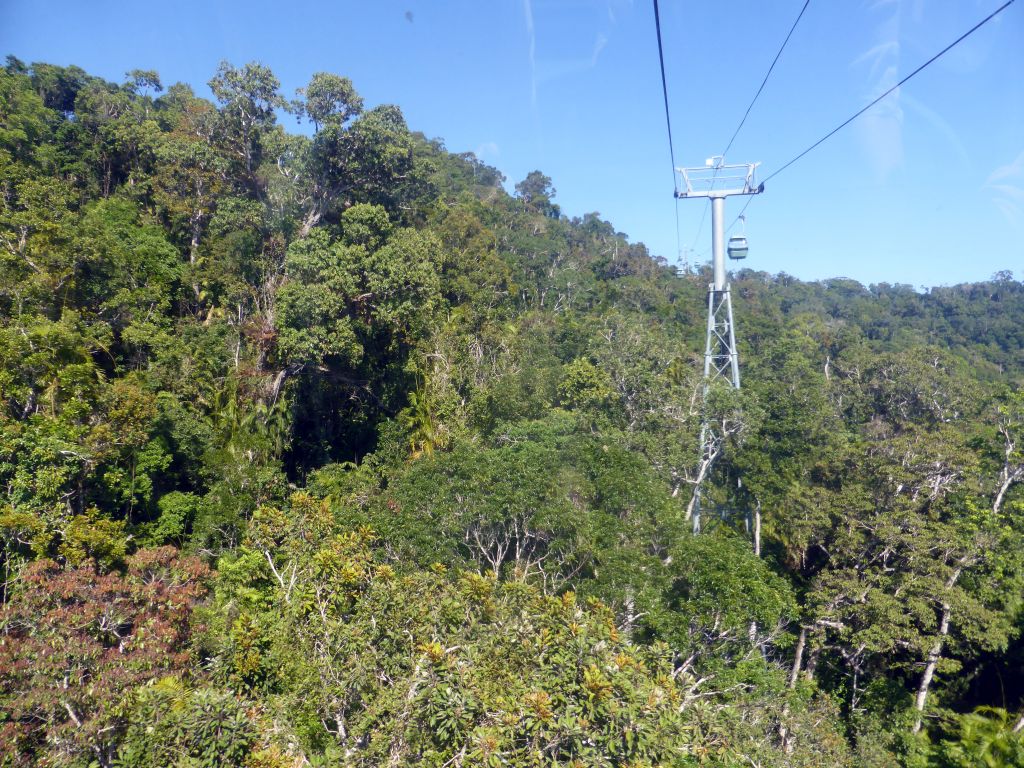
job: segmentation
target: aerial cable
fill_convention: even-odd
[[[810,4],[810,0],[806,0],[793,23],[762,80],[759,87],[721,155],[724,160],[765,86],[802,17]],[[710,203],[706,203],[694,241],[694,245],[700,237]],[[727,229],[732,229],[739,217]],[[751,203],[749,198],[743,210]],[[716,169],[712,179],[718,174]]]
[[[658,0],[653,0],[654,11],[659,58],[661,79],[664,101],[665,112],[672,167],[673,189],[675,189],[675,172],[676,165],[674,157],[673,136],[670,119],[669,102],[667,91],[667,84],[665,70]]]
[[[873,107],[920,72],[940,58],[945,54],[1013,4],[1017,0],[1008,0],[1006,2],[951,43],[933,56],[889,89],[810,146],[765,178],[762,183],[767,182],[795,163]],[[740,213],[728,227],[726,231],[731,231],[754,198],[750,197],[747,201]]]
[[[675,214],[675,225],[677,244],[677,261],[679,261],[683,256],[682,252],[680,226],[679,209],[679,202],[678,198],[674,198]],[[687,270],[689,266],[689,261],[687,258],[684,263]]]
[[[673,187],[674,192],[676,188],[676,163],[674,157],[673,135],[671,125],[663,49],[658,0],[653,0],[661,79],[670,153]],[[679,218],[678,198],[675,198],[675,213],[677,248],[677,262],[682,253]]]
[[[707,200],[703,209],[701,219],[693,242],[691,245],[691,250],[695,247],[700,237],[708,210],[710,207],[710,200]],[[712,182],[714,177],[713,175]]]
[[[836,127],[820,139],[764,179],[762,184],[768,181],[802,158],[866,112],[904,84],[998,15],[1017,0],[1008,0],[1005,3],[958,38],[864,107]]]
[[[732,222],[726,230],[727,232],[732,230],[739,221],[742,220],[745,222],[744,215],[747,208],[750,205],[754,198],[752,196],[747,199],[745,204],[738,215]]]
[[[795,20],[766,73],[758,89],[746,110],[740,122],[729,141],[727,147],[721,154],[724,159],[743,126],[753,107],[763,90],[775,66],[782,54],[792,35],[809,5],[810,0],[805,0],[803,6]]]

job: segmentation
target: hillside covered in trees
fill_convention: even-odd
[[[142,70],[112,84],[79,69],[7,59],[0,93],[0,766],[762,766],[1024,766],[1024,561],[1024,285],[1005,272],[984,283],[921,291],[838,279],[817,283],[745,270],[732,275],[745,388],[701,392],[706,273],[678,274],[595,213],[572,219],[560,213],[551,180],[536,171],[507,191],[500,172],[409,129],[397,106],[366,107],[348,78],[319,73],[291,100],[265,66],[223,64],[210,82],[214,102]],[[696,451],[704,407],[718,435],[719,459],[706,472]],[[691,533],[693,487],[703,480],[703,533]]]

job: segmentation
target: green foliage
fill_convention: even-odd
[[[193,494],[173,491],[162,496],[157,503],[159,514],[158,518],[145,527],[143,538],[146,544],[155,546],[165,544],[180,546],[186,540],[188,531],[200,510],[201,500]]]
[[[130,703],[128,723],[114,765],[135,768],[163,768],[167,766],[194,766],[198,768],[225,768],[242,765],[256,741],[257,732],[244,703],[229,693],[211,689],[186,690],[175,678],[163,678],[155,683],[138,689]]]
[[[936,750],[941,765],[961,768],[1005,768],[1024,764],[1024,733],[1014,731],[1015,719],[1005,710],[989,707],[980,707],[973,712],[956,716],[951,724],[955,726],[954,738],[941,741]]]
[[[746,732],[702,725],[690,675],[673,668],[673,653],[664,645],[639,646],[629,643],[616,625],[614,613],[596,600],[582,606],[572,593],[552,597],[521,581],[504,582],[474,573],[448,575],[443,567],[408,572],[381,560],[385,549],[369,530],[324,537],[301,521],[324,519],[308,498],[297,498],[290,516],[266,510],[250,544],[263,548],[280,579],[267,579],[255,563],[240,571],[241,560],[221,572],[232,574],[217,601],[246,611],[232,630],[233,641],[222,651],[230,676],[246,681],[256,669],[281,670],[274,683],[286,720],[309,753],[366,766],[389,760],[440,765],[463,753],[483,762],[529,766],[539,759],[556,764],[651,764],[696,765],[713,755],[724,766],[754,747],[758,725]],[[274,595],[262,607],[252,598],[269,590]]]
[[[91,560],[99,570],[106,571],[123,563],[128,548],[124,521],[114,521],[101,517],[95,509],[91,509],[86,514],[73,517],[63,534],[63,540],[59,548],[60,556],[72,567],[79,567]]]
[[[579,358],[567,366],[559,390],[560,397],[565,404],[571,407],[600,410],[608,405],[614,397],[610,377],[587,360]]]
[[[284,265],[291,280],[284,285],[278,295],[278,348],[286,359],[301,363],[320,363],[332,355],[350,363],[357,361],[362,351],[357,341],[349,308],[356,297],[357,279],[353,254],[342,246],[330,246],[327,233],[316,229],[310,236],[291,245]]]
[[[29,159],[33,150],[46,136],[52,115],[45,107],[42,99],[33,88],[28,78],[3,71],[0,75],[0,149],[5,165],[15,158]]]
[[[765,641],[761,633],[771,636],[792,620],[796,611],[796,605],[788,584],[770,569],[764,561],[754,556],[746,542],[731,535],[708,534],[700,536],[683,535],[672,549],[674,610],[679,613],[671,619],[686,629],[689,638],[679,644],[697,649],[716,647],[719,652],[732,654]]]
[[[219,135],[228,151],[242,164],[244,173],[250,177],[260,162],[263,148],[262,133],[270,128],[275,122],[275,108],[285,108],[285,102],[278,92],[280,84],[268,67],[252,61],[241,68],[237,68],[226,62],[222,62],[215,77],[209,82],[210,89],[221,105]]]
[[[551,178],[534,170],[508,194],[499,171],[410,130],[397,106],[367,108],[349,78],[320,71],[290,104],[267,66],[222,64],[210,83],[213,103],[149,70],[131,70],[119,84],[67,67],[8,59],[0,77],[0,717],[0,765],[512,765],[995,765],[1019,762],[1013,716],[983,706],[1024,707],[1020,654],[1024,473],[1021,388],[1024,378],[1024,285],[1003,272],[984,283],[928,290],[834,279],[815,283],[743,270],[731,277],[742,336],[743,390],[702,385],[706,269],[680,277],[598,215],[562,216]],[[276,120],[283,110],[312,121],[312,135],[289,134]],[[689,534],[696,485],[700,484],[704,535]],[[715,462],[698,460],[702,423],[714,440]],[[217,570],[174,554],[167,544],[198,554]]]
[[[558,207],[551,202],[556,193],[550,178],[538,171],[531,171],[524,180],[515,185],[516,194],[532,209],[557,218],[558,214]]]
[[[299,94],[305,98],[301,108],[317,128],[330,123],[343,124],[362,112],[363,100],[356,92],[351,81],[347,78],[332,74],[322,72],[314,74],[307,87],[299,90]]]

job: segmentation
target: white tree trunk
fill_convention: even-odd
[[[923,712],[931,682],[934,676],[944,643],[949,631],[951,610],[949,603],[944,601],[942,605],[942,611],[939,629],[939,634],[928,655],[924,672],[921,679],[915,701],[916,717],[912,733],[917,734],[921,729],[923,718]],[[948,591],[953,588],[962,572],[962,560],[961,567],[956,568],[947,581],[945,586]]]
[[[761,555],[761,506],[760,501],[757,501],[755,506],[754,517],[753,535],[754,551],[755,556],[760,557]]]
[[[795,652],[794,659],[788,683],[788,687],[791,689],[795,688],[799,675],[802,664],[803,655],[806,646],[807,632],[807,627],[802,625]]]
[[[918,733],[921,729],[923,717],[923,710],[926,702],[928,691],[938,663],[945,638],[948,633],[950,613],[949,605],[944,603],[939,631],[939,637],[935,642],[929,652],[925,669],[921,679],[915,701],[915,707],[917,714],[912,733]]]
[[[1004,469],[1003,476],[1000,486],[993,504],[993,512],[997,515],[999,514],[1003,505],[1005,495],[1010,488],[1024,477],[1024,468],[1018,468],[1011,471],[1008,467]]]
[[[699,468],[697,476],[694,482],[694,491],[687,506],[685,516],[685,521],[690,521],[694,512],[694,508],[700,496],[700,488],[707,476],[718,455],[718,449],[716,448],[707,456],[702,458]]]

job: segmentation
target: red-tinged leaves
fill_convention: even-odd
[[[209,569],[195,558],[181,558],[173,547],[143,550],[128,558],[126,573],[97,574],[90,562],[78,568],[63,568],[49,559],[27,565],[17,591],[0,615],[0,748],[12,765],[52,764],[87,754],[109,765],[117,738],[123,728],[122,702],[129,691],[149,679],[188,668],[191,656],[189,648],[191,606],[205,595]]]

